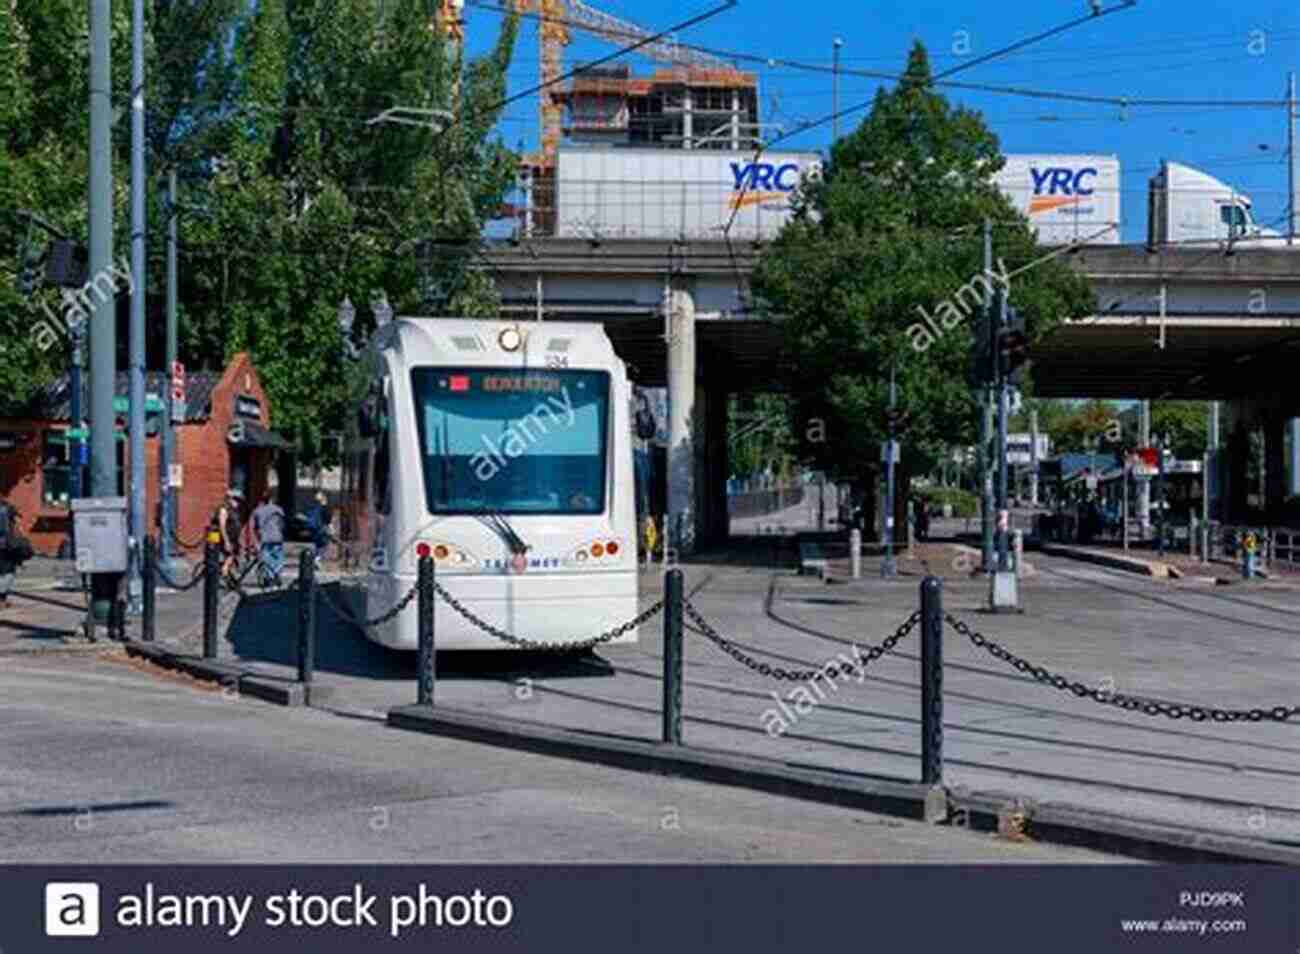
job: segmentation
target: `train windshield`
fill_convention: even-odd
[[[423,478],[429,512],[437,514],[598,514],[604,511],[610,377],[607,372],[589,371],[468,368],[458,369],[424,367],[412,369],[414,404],[419,432]]]

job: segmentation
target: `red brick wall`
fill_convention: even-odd
[[[270,427],[270,417],[268,403],[257,374],[246,352],[233,357],[221,379],[211,393],[211,415],[202,426],[192,425],[180,429],[176,460],[183,465],[183,486],[177,496],[178,533],[187,543],[198,539],[223,498],[232,478],[232,449],[227,440],[230,425],[236,420],[234,410],[236,396],[243,394],[258,399],[261,407],[260,424]],[[241,521],[246,530],[257,496],[266,488],[268,473],[273,465],[273,451],[253,451],[249,457],[248,492],[241,509]],[[157,488],[156,473],[148,483],[151,488]],[[156,454],[151,463],[156,467]]]
[[[241,393],[256,398],[261,404],[260,423],[270,427],[269,407],[258,376],[246,353],[236,354],[212,393],[212,408],[208,421],[177,426],[175,461],[183,466],[183,485],[177,493],[178,536],[187,543],[199,542],[214,510],[222,500],[231,480],[232,449],[227,441],[228,428],[234,420],[235,397]],[[33,435],[27,443],[12,451],[0,451],[0,494],[20,511],[20,528],[40,554],[55,555],[66,536],[70,517],[67,509],[41,507],[42,479],[40,460],[44,430],[66,428],[63,422],[0,419],[0,430]],[[159,490],[159,438],[148,437],[145,449],[146,522],[150,533],[157,533]],[[257,495],[265,489],[274,458],[272,451],[253,451],[249,459],[249,496],[245,499],[242,516],[245,528]],[[129,451],[125,458],[129,493],[130,468]]]

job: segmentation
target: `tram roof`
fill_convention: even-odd
[[[493,366],[503,362],[512,366],[519,362],[536,362],[537,367],[611,367],[619,359],[602,325],[588,322],[524,322],[509,320],[403,316],[377,331],[374,340],[376,348],[394,347],[409,365],[434,364]],[[511,330],[520,336],[521,344],[513,350],[507,347]]]

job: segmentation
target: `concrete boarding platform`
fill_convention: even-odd
[[[1040,810],[1083,811],[1136,825],[1161,825],[1183,831],[1277,845],[1300,841],[1300,724],[1191,723],[1126,712],[1038,683],[948,630],[945,652],[947,786],[951,792],[999,792]],[[987,600],[987,583],[954,571],[945,582],[945,605],[955,616],[1033,662],[1089,685],[1190,704],[1269,707],[1290,701],[1299,656],[1290,619],[1300,612],[1300,596],[1252,591],[1249,606],[1215,603],[1216,588],[1170,594],[1166,584],[1136,575],[1129,578],[1044,554],[1040,576],[1022,587],[1025,615],[993,618],[977,613]],[[870,667],[870,673],[804,700],[792,696],[797,683],[769,678],[738,662],[692,627],[686,639],[685,731],[688,745],[817,770],[905,780],[919,778],[919,680],[915,631]],[[881,641],[915,610],[923,567],[899,564],[906,577],[879,581],[877,561],[864,559],[864,579],[832,585],[798,574],[793,552],[783,569],[772,569],[765,547],[743,548],[685,567],[689,598],[714,628],[755,662],[789,670],[812,669]],[[438,705],[552,731],[598,732],[651,742],[658,737],[662,690],[661,617],[642,626],[638,645],[601,649],[594,655],[495,652],[438,654]],[[415,655],[376,647],[321,606],[316,684],[334,690],[326,708],[378,718],[415,702]],[[221,662],[237,666],[246,679],[292,680],[296,664],[296,596],[292,592],[233,598],[222,606]],[[167,647],[192,656],[198,652],[199,630],[191,614],[187,630],[171,629]],[[661,567],[653,566],[642,577],[643,606],[662,595]]]
[[[1042,543],[1039,549],[1045,554],[1108,567],[1159,579],[1177,578],[1178,573],[1171,568],[1169,563],[1163,561],[1095,548],[1051,543]]]

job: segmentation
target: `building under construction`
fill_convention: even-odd
[[[759,137],[757,77],[711,54],[654,35],[641,26],[613,16],[580,0],[513,0],[517,10],[537,15],[542,85],[539,105],[540,149],[522,160],[521,179],[529,211],[526,233],[546,235],[555,233],[556,163],[561,143],[577,148],[640,148],[743,151],[757,148]],[[582,68],[563,86],[563,51],[576,29],[618,45],[641,44],[636,53],[666,65],[647,76],[635,76],[627,65]]]
[[[582,69],[555,97],[566,111],[563,131],[570,144],[586,146],[732,150],[736,151],[754,149],[758,146],[758,101],[755,75],[736,70],[681,67],[655,70],[649,77],[634,76],[628,66]]]

